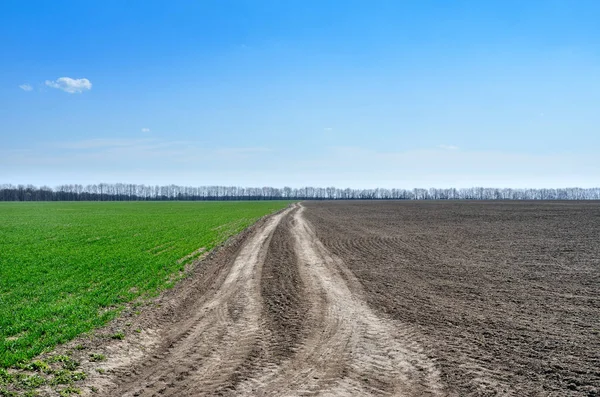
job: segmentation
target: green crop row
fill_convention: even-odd
[[[289,202],[267,201],[263,202],[154,202],[120,203],[116,202],[74,203],[0,203],[0,367],[7,367],[36,355],[91,329],[101,326],[116,315],[123,304],[141,296],[152,296],[175,282],[187,264],[267,214],[285,207]]]

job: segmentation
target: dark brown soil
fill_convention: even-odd
[[[271,247],[278,247],[267,251],[262,275],[261,290],[264,301],[266,314],[265,319],[266,327],[273,330],[273,347],[270,352],[273,357],[273,361],[279,361],[290,357],[301,341],[304,331],[304,322],[298,320],[305,318],[308,311],[306,293],[299,272],[297,258],[295,254],[293,240],[290,230],[291,217],[286,217],[276,228],[271,241]]]
[[[416,336],[428,356],[434,359],[449,393],[462,395],[567,396],[600,396],[600,202],[306,202],[304,215],[314,228],[316,235],[329,251],[341,259],[362,285],[368,305],[381,315],[418,330]]]

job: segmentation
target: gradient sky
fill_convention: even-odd
[[[2,0],[0,8],[0,183],[47,185],[110,182],[195,185],[385,187],[591,187],[600,185],[600,4],[597,0],[493,1],[326,1],[322,0],[250,1],[50,1]]]

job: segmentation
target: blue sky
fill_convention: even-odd
[[[294,1],[1,1],[0,7],[0,183],[48,184],[112,182],[197,185],[214,184],[251,186],[426,187],[469,186],[530,187],[600,186],[600,1]]]

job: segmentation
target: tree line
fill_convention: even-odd
[[[257,200],[600,200],[600,188],[519,189],[474,187],[470,188],[388,189],[384,188],[366,189],[305,187],[299,188],[284,187],[280,188],[264,187],[210,186],[189,187],[191,186],[128,184],[119,183],[113,184],[102,183],[86,185],[75,184],[61,185],[54,188],[46,186],[37,187],[32,185],[14,185],[8,184],[0,185],[0,201],[176,201]]]

